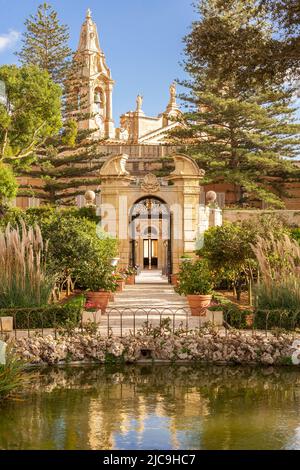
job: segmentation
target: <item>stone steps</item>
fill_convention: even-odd
[[[158,275],[157,271],[144,272],[138,277],[139,281],[145,280],[145,283],[139,282],[134,285],[127,285],[122,293],[116,293],[114,296],[114,301],[110,301],[105,314],[98,317],[99,325],[99,331],[103,334],[112,334],[118,336],[135,332],[140,329],[145,328],[148,320],[148,326],[159,327],[162,321],[169,318],[169,324],[171,329],[183,328],[188,330],[202,327],[208,321],[215,323],[221,324],[221,320],[218,315],[212,312],[207,312],[205,316],[197,317],[192,317],[191,312],[186,297],[180,295],[175,292],[174,287],[165,282],[165,278]]]
[[[110,302],[109,307],[114,309],[121,308],[148,308],[152,307],[173,308],[173,307],[180,308],[189,308],[186,298],[181,296],[175,292],[173,287],[168,284],[160,284],[138,284],[131,286],[126,286],[124,292],[115,294],[115,298],[114,302]]]

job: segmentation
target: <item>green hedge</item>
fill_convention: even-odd
[[[0,309],[0,317],[5,316],[13,316],[14,318],[15,328],[19,329],[52,328],[66,325],[71,322],[75,325],[80,323],[82,309],[82,305],[67,304],[63,305],[51,305],[43,308],[21,309]]]
[[[263,311],[258,309],[255,313],[254,320],[254,324],[255,328],[260,329],[265,329],[280,328],[288,330],[292,330],[300,327],[300,310],[297,312],[290,311],[278,310]]]
[[[240,329],[247,329],[248,327],[246,319],[247,315],[251,314],[252,312],[248,310],[242,310],[235,304],[230,301],[219,298],[216,296],[221,304],[209,308],[210,311],[223,311],[223,320],[233,328]]]

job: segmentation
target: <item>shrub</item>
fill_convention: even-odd
[[[287,235],[282,240],[277,240],[271,235],[266,239],[259,237],[256,245],[252,245],[253,251],[257,259],[260,271],[260,278],[255,289],[255,304],[257,312],[256,319],[257,326],[260,327],[268,321],[268,327],[281,327],[290,328],[294,326],[299,326],[300,300],[300,248],[298,242],[290,239]]]
[[[223,314],[224,321],[233,328],[240,329],[246,329],[250,326],[247,325],[247,315],[254,313],[251,311],[239,308],[239,306],[232,302],[224,298],[217,299],[219,304],[208,308],[211,311],[218,311],[222,310]]]
[[[79,286],[83,285],[85,274],[88,269],[93,269],[98,266],[109,265],[110,261],[117,253],[117,240],[105,234],[95,221],[90,220],[92,216],[89,210],[77,210],[76,208],[59,210],[49,206],[29,209],[23,213],[25,222],[27,226],[39,225],[44,239],[48,241],[48,269],[59,276],[61,290],[70,279]],[[14,212],[11,212],[12,223],[16,226],[20,224],[20,216]],[[6,214],[6,221],[9,221],[9,214]]]
[[[81,268],[80,277],[80,287],[83,289],[95,292],[100,290],[107,291],[115,292],[117,285],[113,272],[113,268],[107,263],[103,263],[95,262],[92,260],[83,265]]]
[[[14,327],[17,329],[30,329],[53,328],[66,325],[70,322],[75,325],[78,325],[81,319],[82,305],[67,304],[63,305],[51,305],[42,308],[22,309],[0,309],[0,316],[14,316]]]
[[[258,309],[255,313],[254,320],[254,324],[255,328],[260,329],[270,329],[279,328],[287,330],[293,330],[296,328],[300,327],[300,308],[298,311],[282,310],[284,309],[276,310],[264,310]]]
[[[248,287],[249,291],[253,282],[257,276],[257,263],[253,251],[251,247],[251,243],[255,243],[258,237],[268,232],[274,233],[277,239],[282,238],[287,231],[287,229],[280,218],[272,216],[265,216],[254,220],[241,222],[229,223],[217,227],[213,227],[206,231],[204,238],[204,246],[198,253],[207,259],[210,267],[216,274],[216,279],[219,284],[229,282],[232,286],[237,294],[238,300],[242,289]]]
[[[11,393],[15,391],[19,388],[24,385],[24,381],[23,364],[22,362],[14,358],[11,354],[7,354],[7,361],[5,365],[0,365],[0,402],[11,395]]]
[[[291,230],[290,234],[292,239],[296,240],[300,245],[300,228],[295,228]]]
[[[0,162],[0,203],[3,196],[4,197],[8,199],[15,197],[17,192],[18,186],[17,182],[12,170],[9,166],[4,164]]]
[[[179,294],[184,295],[207,295],[212,293],[213,284],[212,279],[212,275],[208,267],[206,262],[202,260],[197,260],[193,262],[182,263],[179,273],[179,282],[176,290]]]
[[[55,281],[46,272],[46,265],[45,261],[47,248],[44,244],[39,226],[27,229],[23,221],[20,228],[12,229],[9,224],[4,233],[0,233],[0,307],[28,307],[41,306],[47,304]]]

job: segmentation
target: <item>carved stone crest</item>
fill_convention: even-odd
[[[141,184],[141,189],[146,192],[153,193],[159,191],[160,187],[160,184],[155,174],[149,173],[144,178]]]

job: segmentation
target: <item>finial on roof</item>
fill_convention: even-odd
[[[86,18],[89,19],[91,18],[92,13],[90,8],[88,8],[86,14]]]
[[[136,111],[141,111],[142,109],[143,99],[143,95],[142,97],[139,93],[136,100],[137,108],[136,106]]]

